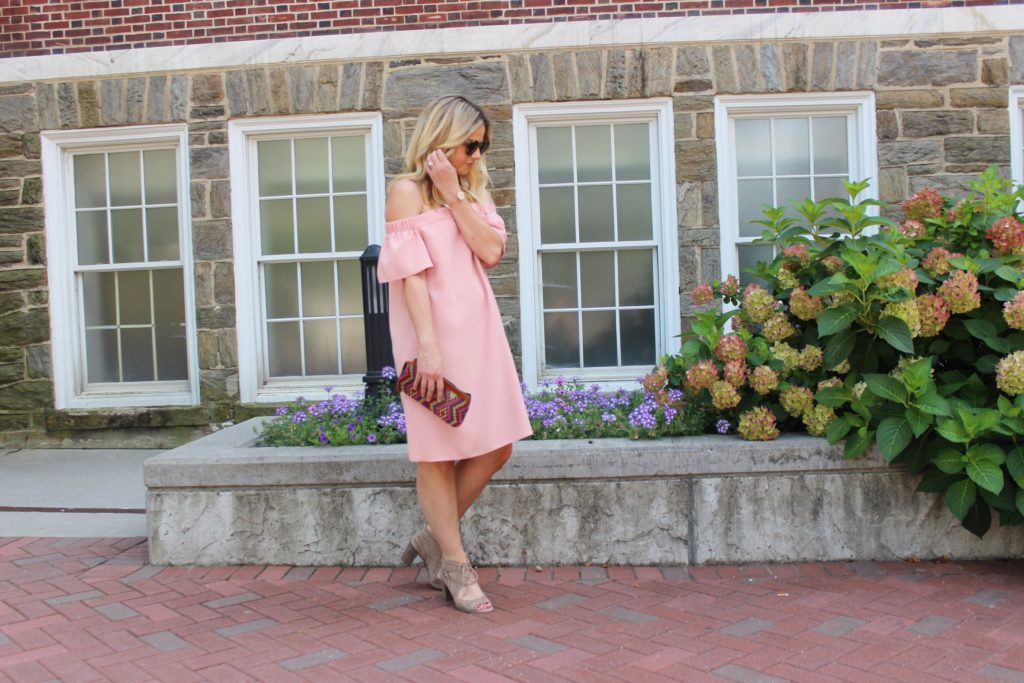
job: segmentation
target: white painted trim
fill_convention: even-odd
[[[368,217],[371,241],[380,242],[384,234],[385,179],[382,115],[378,112],[363,113],[235,119],[228,124],[231,189],[240,399],[244,403],[276,403],[294,400],[299,397],[317,400],[328,397],[321,380],[301,380],[286,385],[281,383],[265,386],[263,376],[264,356],[259,276],[256,262],[259,255],[257,236],[257,178],[254,172],[257,138],[276,135],[304,136],[356,129],[368,129],[367,180]],[[340,376],[334,384],[336,392],[352,392],[363,388],[360,379],[353,376]]]
[[[1009,131],[1011,151],[1011,178],[1018,184],[1024,184],[1024,116],[1021,109],[1024,108],[1024,86],[1010,87],[1008,108],[1009,114]]]
[[[936,36],[962,34],[1008,35],[1024,31],[1024,7],[1003,5],[976,7],[835,11],[808,13],[684,17],[567,22],[475,27],[471,29],[430,29],[273,39],[0,59],[0,83],[9,82],[106,77],[123,74],[214,69],[324,61],[385,59],[405,55],[439,55],[620,46],[755,41],[810,40]]]
[[[655,308],[657,320],[656,356],[672,351],[680,333],[679,279],[674,140],[672,100],[668,98],[603,102],[542,103],[517,105],[513,111],[513,145],[515,166],[516,210],[519,248],[520,302],[520,321],[523,381],[531,388],[537,388],[541,377],[557,375],[557,371],[543,372],[542,363],[543,358],[541,309],[542,285],[537,278],[539,209],[536,203],[536,140],[530,133],[531,125],[537,123],[577,123],[595,120],[614,122],[616,118],[643,117],[656,123],[658,139],[652,143],[657,154],[654,190],[658,196],[657,217],[662,231],[653,239],[657,243],[659,278],[655,288]],[[612,388],[634,385],[634,380],[648,370],[631,367],[609,369],[569,369],[565,373]]]
[[[191,217],[189,161],[186,124],[163,125],[60,131],[45,131],[41,133],[46,242],[50,300],[51,344],[55,405],[57,409],[183,405],[197,405],[200,399],[196,331]],[[176,145],[178,170],[179,245],[184,276],[188,381],[134,383],[130,386],[103,385],[102,389],[85,387],[84,370],[80,361],[82,344],[71,251],[77,243],[73,222],[69,218],[74,210],[71,153],[87,151],[118,151],[168,143]]]
[[[715,98],[715,132],[718,179],[721,275],[740,275],[738,260],[734,247],[738,240],[738,200],[736,189],[736,157],[732,122],[735,115],[760,114],[771,116],[801,113],[812,114],[839,112],[849,113],[853,115],[855,142],[851,163],[855,180],[870,179],[871,183],[862,198],[878,199],[878,176],[875,98],[873,91],[806,94],[719,96]],[[877,207],[871,207],[870,213],[877,215]]]

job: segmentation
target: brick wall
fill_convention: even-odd
[[[0,3],[0,58],[106,50],[377,31],[503,25],[559,21],[766,13],[775,13],[1021,4],[1024,0],[668,0],[442,0],[438,2],[415,0],[196,0],[185,2],[162,0],[46,0],[10,0]]]

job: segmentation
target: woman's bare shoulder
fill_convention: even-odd
[[[413,179],[404,178],[395,181],[389,188],[385,215],[385,221],[394,221],[413,217],[423,212],[423,197],[419,186]]]

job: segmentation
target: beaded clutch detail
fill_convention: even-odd
[[[471,395],[457,387],[447,379],[443,379],[443,391],[441,397],[430,401],[425,400],[414,386],[417,364],[416,360],[405,362],[397,381],[399,391],[406,394],[432,412],[440,419],[453,427],[460,426],[464,420],[470,407]]]

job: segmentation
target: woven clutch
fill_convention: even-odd
[[[457,387],[447,379],[443,379],[443,390],[441,398],[430,401],[425,400],[416,389],[414,384],[416,376],[417,361],[413,360],[405,362],[397,381],[399,391],[409,396],[432,412],[440,419],[453,427],[459,427],[464,420],[470,407],[471,395]]]

